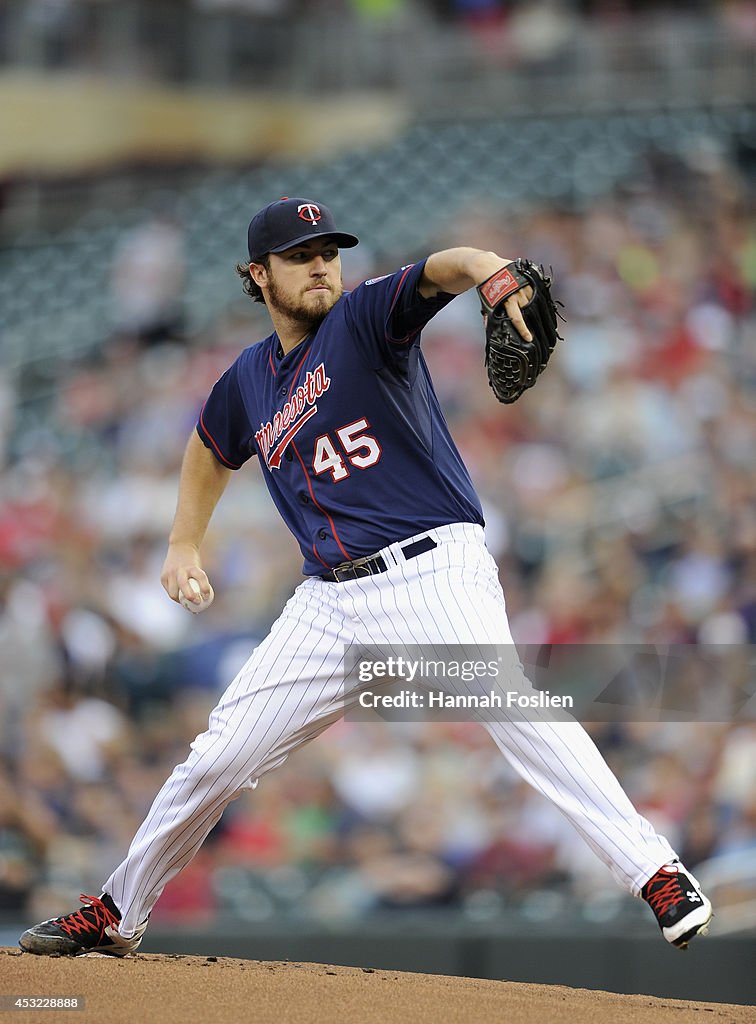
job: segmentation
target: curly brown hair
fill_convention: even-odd
[[[242,280],[244,293],[256,302],[265,303],[265,299],[261,288],[255,283],[250,274],[250,264],[245,262],[238,262],[236,265],[236,272]],[[257,262],[263,265],[268,271],[270,268],[270,263],[269,256],[266,254],[260,258]]]

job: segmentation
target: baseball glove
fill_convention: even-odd
[[[546,275],[543,269],[526,259],[519,259],[500,270],[476,288],[480,297],[486,332],[485,361],[490,385],[497,399],[504,404],[511,404],[521,397],[524,391],[532,387],[547,364],[557,341],[561,338],[558,332],[558,304],[551,295],[551,278]],[[506,311],[505,299],[526,286],[533,286],[533,295],[530,301],[521,308],[522,315],[533,340],[528,342],[519,333]]]

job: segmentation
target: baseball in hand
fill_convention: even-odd
[[[198,614],[208,608],[214,599],[214,591],[210,585],[210,593],[198,603],[196,603],[190,599],[179,589],[179,601],[182,607],[194,614]],[[195,595],[200,593],[200,584],[194,578],[190,578],[188,582],[188,586]]]

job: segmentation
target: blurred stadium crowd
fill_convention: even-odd
[[[468,243],[509,255],[524,253],[552,268],[567,315],[564,344],[536,390],[513,408],[496,405],[482,367],[482,332],[474,295],[460,296],[424,333],[424,347],[446,415],[485,504],[488,542],[498,561],[515,639],[520,644],[709,645],[744,652],[756,641],[756,347],[753,343],[756,240],[747,181],[729,160],[714,157],[703,165],[664,167],[582,210],[545,203],[510,211],[471,202],[450,222],[440,220],[434,247]],[[184,330],[183,305],[188,291],[186,237],[180,216],[145,215],[145,221],[120,237],[112,255],[109,317],[119,327],[96,355],[61,366],[45,412],[48,428],[18,444],[20,399],[8,380],[0,387],[0,436],[4,461],[0,539],[0,912],[44,916],[66,908],[78,891],[93,891],[119,860],[157,790],[206,722],[208,711],[299,580],[300,557],[279,522],[254,464],[235,476],[214,519],[203,557],[216,591],[215,605],[195,619],[165,597],[158,582],[184,444],[211,384],[242,347],[269,333],[264,310],[242,298],[201,333]],[[545,899],[607,900],[609,875],[549,806],[512,774],[483,730],[470,723],[361,724],[344,721],[231,806],[196,859],[167,889],[154,920],[230,912],[255,921],[277,914],[349,917],[380,909],[452,906],[479,918]],[[665,833],[691,868],[717,854],[756,849],[756,723],[705,714],[707,696],[753,684],[736,668],[692,681],[701,702],[691,722],[592,723],[590,730],[640,809]],[[363,250],[343,255],[347,284],[393,269],[422,252],[373,257],[366,237]],[[318,197],[338,211],[338,195]]]
[[[610,71],[605,90],[632,69],[670,73],[678,88],[694,88],[695,71],[715,69],[715,79],[756,39],[756,7],[752,0],[692,0],[659,4],[644,0],[316,0],[70,0],[6,0],[0,7],[0,66],[103,75],[131,80],[210,83],[226,87],[249,86],[278,91],[384,88],[411,89],[414,101],[426,85],[445,81],[464,92],[494,68],[532,69],[536,73]],[[446,89],[444,103],[454,103],[453,90]],[[665,95],[670,96],[670,78],[664,78]]]

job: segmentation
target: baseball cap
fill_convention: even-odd
[[[360,240],[354,235],[337,231],[332,213],[325,205],[307,199],[283,197],[257,212],[248,226],[248,246],[250,262],[257,262],[268,253],[277,253],[317,237],[326,235],[332,237],[338,246],[346,248],[356,246]]]

